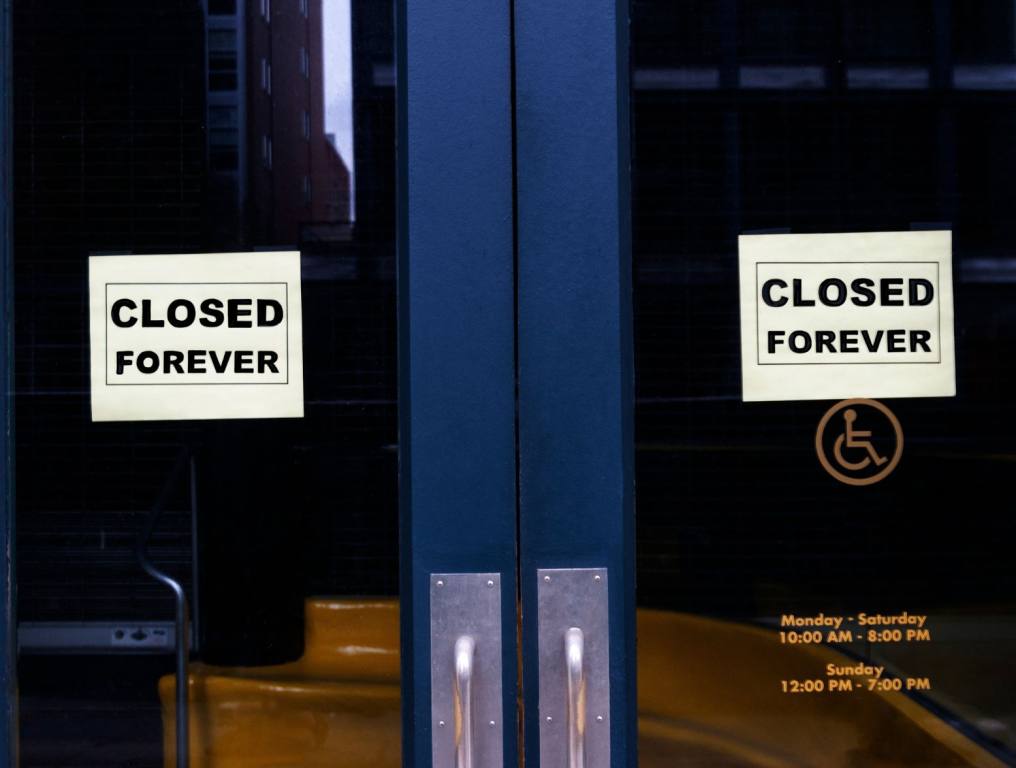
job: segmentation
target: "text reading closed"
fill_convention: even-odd
[[[802,263],[761,262],[756,264],[757,359],[758,365],[783,365],[883,363],[939,363],[941,358],[941,320],[939,306],[939,265],[935,262],[883,262]]]
[[[288,379],[287,283],[200,283],[106,284],[106,383],[110,385],[179,384],[286,384]]]

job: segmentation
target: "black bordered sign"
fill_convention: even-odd
[[[743,399],[747,401],[774,400],[834,399],[853,397],[908,397],[951,396],[955,394],[951,233],[947,231],[742,236],[739,241]]]
[[[129,420],[296,417],[303,416],[301,295],[299,254],[294,252],[261,252],[253,253],[134,256],[95,256],[90,258],[92,416],[95,421]]]

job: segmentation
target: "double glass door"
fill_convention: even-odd
[[[617,190],[627,139],[618,134],[619,79],[596,120],[615,125],[604,193],[614,197],[603,267],[589,282],[613,303],[615,337],[607,359],[575,357],[596,383],[583,395],[540,385],[552,373],[543,335],[519,331],[520,257],[516,227],[512,14],[506,3],[387,3],[370,0],[184,0],[36,3],[11,3],[3,83],[11,85],[11,193],[3,199],[12,221],[4,283],[12,288],[12,476],[11,537],[16,553],[10,588],[16,645],[7,649],[14,677],[6,765],[219,766],[514,764],[520,752],[519,676],[536,670],[537,568],[556,591],[556,622],[583,623],[578,686],[590,669],[591,766],[627,752],[624,689],[633,689],[630,601],[630,564],[597,527],[630,519],[630,389],[606,388],[611,412],[599,420],[617,431],[589,466],[599,433],[583,430],[587,457],[563,442],[548,395],[598,410],[602,382],[630,377],[630,342],[619,325],[629,305],[617,276],[628,253],[619,222],[629,203]],[[245,350],[222,334],[275,325],[260,301],[302,328],[285,349],[286,374],[252,412],[240,410],[249,393],[216,367]],[[528,530],[531,522],[558,526],[548,502],[562,494],[539,443],[549,430],[560,458],[579,457],[567,487],[578,488],[587,467],[603,481],[585,488],[595,508],[573,506],[562,532]],[[565,754],[582,723],[564,679],[553,678],[554,728],[542,742]],[[263,264],[295,260],[300,274],[276,299],[251,298]],[[595,626],[568,619],[569,571],[584,569]],[[472,675],[452,679],[460,639],[473,648]],[[607,62],[618,48],[615,25],[597,31]],[[277,407],[295,381],[303,381],[295,414]],[[564,634],[552,642],[547,661],[565,670]],[[524,709],[536,725],[536,677]],[[536,269],[524,293],[533,297],[545,281]],[[532,376],[523,399],[518,396],[520,365]],[[552,541],[553,555],[536,557],[536,541]],[[532,467],[533,486],[519,478],[522,459]],[[156,337],[189,329],[176,346]],[[462,597],[463,580],[479,586],[479,596]],[[570,556],[583,529],[588,551]],[[126,285],[140,293],[109,299]],[[99,403],[97,391],[122,392]],[[579,79],[588,94],[601,84]]]
[[[12,1],[8,81],[12,104],[7,282],[13,297],[11,522],[14,698],[7,763],[28,766],[505,766],[1014,766],[1016,702],[1011,683],[1016,636],[1009,478],[1016,418],[1011,400],[1016,342],[1012,129],[1016,116],[1016,7],[1011,3],[721,0],[717,2],[264,0]],[[828,399],[744,402],[739,236],[949,231],[957,394],[848,404]],[[89,258],[147,257],[172,269],[181,254],[247,254],[300,253],[302,418],[164,418],[93,420]],[[893,462],[877,482],[853,484],[866,457]]]
[[[396,311],[395,34],[391,4],[324,0],[179,0],[39,3],[11,2],[12,126],[13,187],[10,285],[14,295],[13,364],[17,658],[17,758],[22,766],[171,766],[179,763],[176,647],[187,641],[189,765],[398,765],[400,757],[397,332]],[[178,254],[193,254],[213,269],[224,253],[243,253],[239,270],[217,281],[249,281],[246,270],[276,252],[299,252],[303,359],[291,358],[291,375],[302,369],[302,418],[154,419],[142,412],[116,421],[92,421],[90,365],[98,340],[90,335],[89,257],[100,258],[115,271],[134,256],[165,264],[175,282],[194,282]],[[194,383],[166,388],[163,406],[184,405],[219,387]],[[181,633],[172,590],[153,571],[175,581],[187,598],[188,620]],[[151,321],[166,324],[165,302],[152,305]],[[218,342],[207,327],[203,348],[216,349]]]

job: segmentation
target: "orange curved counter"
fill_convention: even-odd
[[[860,690],[846,695],[796,696],[783,694],[774,680],[811,677],[827,663],[851,663],[847,657],[826,646],[779,645],[772,633],[759,628],[668,612],[638,611],[639,763],[645,768],[668,768],[677,764],[730,768],[742,766],[886,767],[1003,766],[990,753],[902,693]],[[284,665],[254,668],[219,668],[193,663],[190,675],[190,744],[192,768],[399,768],[400,760],[399,618],[397,601],[311,599],[307,602],[306,651],[300,660]],[[160,680],[166,767],[174,766],[174,678]]]

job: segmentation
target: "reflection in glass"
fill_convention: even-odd
[[[181,455],[194,459],[194,495],[185,476],[168,485],[165,507],[148,549],[153,562],[183,584],[192,604],[194,676],[226,671],[237,679],[288,664],[333,682],[357,673],[388,690],[385,751],[398,760],[397,613],[391,602],[349,600],[354,595],[396,596],[398,585],[394,253],[394,103],[393,72],[392,6],[371,0],[173,0],[82,3],[17,0],[14,4],[16,384],[21,727],[22,765],[160,766],[172,757],[172,707],[160,712],[159,679],[164,702],[172,702],[172,600],[166,588],[143,573],[134,553],[137,535]],[[302,255],[306,418],[298,420],[92,424],[89,418],[86,261],[89,254],[206,253],[295,248]],[[338,637],[354,644],[389,648],[396,665],[315,657],[316,644]],[[217,732],[204,732],[192,723],[192,734],[228,751]]]
[[[1011,253],[1014,222],[1012,123],[1016,113],[1011,65],[1016,47],[1012,3],[876,2],[856,0],[840,4],[646,2],[633,6],[634,230],[636,298],[638,565],[643,765],[670,765],[678,754],[690,765],[763,765],[776,755],[820,765],[966,765],[1016,762],[1016,701],[1011,693],[1016,616],[1011,523],[994,499],[1006,498],[1016,413],[1009,393],[1016,378]],[[829,402],[741,403],[737,236],[742,233],[888,231],[937,228],[954,230],[958,396],[948,400],[900,400],[888,403],[903,424],[907,447],[900,465],[887,480],[865,489],[842,486],[823,471],[813,451],[814,431]],[[885,667],[911,690],[831,693],[824,666],[863,663]],[[883,635],[884,626],[859,624],[861,615],[925,616],[931,638]],[[816,627],[785,624],[790,618],[842,617],[850,636],[822,627],[820,643],[798,642]],[[780,685],[817,681],[826,691],[783,694]]]

